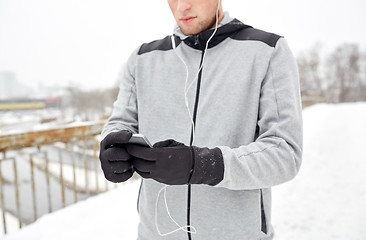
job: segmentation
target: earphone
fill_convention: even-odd
[[[181,226],[175,221],[171,215],[167,204],[167,200],[166,193],[168,185],[167,185],[160,189],[157,197],[155,207],[155,224],[157,231],[160,236],[166,236],[174,233],[181,230],[185,232],[190,232],[188,233],[196,234],[197,232],[196,228],[190,225],[188,226]],[[192,113],[189,108],[189,104],[187,95],[189,90],[193,84],[198,78],[199,74],[203,67],[209,43],[214,36],[217,30],[219,17],[218,15],[220,6],[221,0],[218,0],[218,4],[216,12],[216,21],[215,28],[212,34],[206,43],[204,54],[202,58],[202,62],[194,78],[188,86],[189,71],[188,67],[186,63],[181,56],[177,53],[175,39],[174,35],[171,36],[172,46],[173,50],[178,58],[179,58],[184,65],[186,70],[185,84],[184,91],[185,104],[188,112],[191,123],[192,129],[192,145],[194,145],[195,139],[195,125]],[[178,228],[169,232],[165,233],[161,233],[159,228],[158,223],[157,211],[159,198],[162,191],[164,191],[164,196],[165,206],[169,217],[172,221]]]

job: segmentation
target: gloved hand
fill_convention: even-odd
[[[100,146],[100,154],[99,156],[101,164],[102,169],[104,173],[106,179],[114,183],[123,182],[127,180],[132,176],[134,171],[132,165],[131,157],[126,150],[125,145],[128,142],[132,135],[132,133],[125,130],[117,132],[113,132],[109,134],[101,141]]]
[[[206,184],[214,186],[223,180],[224,173],[224,164],[221,150],[218,148],[211,149],[207,148],[201,148],[193,146],[188,146],[170,139],[154,144],[153,148],[149,148],[136,145],[127,145],[127,150],[129,154],[133,156],[133,165],[135,170],[144,178],[151,178],[159,182],[171,185],[198,184]]]

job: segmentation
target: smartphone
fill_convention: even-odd
[[[152,147],[152,145],[146,137],[142,134],[133,134],[130,140],[129,139],[129,143],[138,144],[144,146],[153,148]]]

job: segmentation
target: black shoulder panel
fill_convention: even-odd
[[[246,28],[232,35],[231,38],[237,40],[244,40],[242,41],[249,40],[260,41],[274,48],[277,42],[281,37],[281,36],[271,33],[260,30],[253,28]]]
[[[165,37],[165,38],[148,43],[143,44],[140,49],[138,53],[138,55],[142,55],[142,54],[157,50],[164,51],[171,50],[172,48],[171,36],[170,36]],[[180,42],[181,42],[179,38],[175,36],[176,45],[178,46]]]

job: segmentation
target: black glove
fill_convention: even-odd
[[[131,157],[126,150],[125,145],[128,142],[132,135],[132,133],[123,129],[122,131],[110,133],[101,141],[100,146],[100,154],[99,156],[101,164],[102,169],[104,173],[106,179],[114,183],[123,182],[127,180],[132,176],[134,171],[132,165]]]
[[[134,169],[144,178],[151,178],[159,182],[171,185],[196,184],[207,184],[213,186],[222,181],[224,174],[224,164],[222,154],[219,148],[210,149],[206,148],[201,148],[193,146],[188,146],[170,139],[154,144],[153,148],[149,148],[136,145],[127,145],[127,152],[133,156],[133,163]]]

